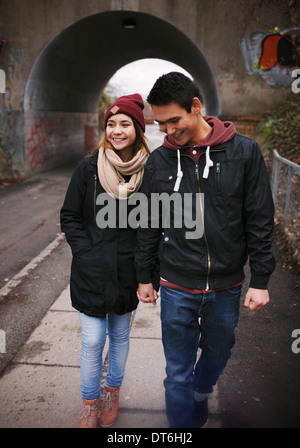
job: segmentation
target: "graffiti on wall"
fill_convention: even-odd
[[[0,179],[14,177],[14,171],[17,175],[17,170],[13,169],[13,160],[17,160],[17,155],[20,144],[20,135],[18,131],[20,124],[18,114],[13,111],[12,104],[12,97],[13,95],[11,87],[6,87],[4,92],[0,93],[0,156],[1,160],[0,167]]]
[[[38,165],[43,165],[44,163],[52,158],[56,151],[55,150],[57,142],[57,136],[58,138],[58,143],[62,143],[66,138],[66,124],[63,119],[58,121],[47,118],[45,114],[43,114],[35,121],[34,126],[31,127],[30,136],[27,140],[26,153],[26,158],[31,170],[34,171]]]
[[[82,157],[84,153],[95,149],[98,139],[98,126],[96,125],[98,118],[98,114],[71,114],[52,112],[51,111],[38,113],[32,112],[28,112],[25,120],[26,146],[26,162],[29,169],[34,171],[51,161],[51,163],[63,162],[72,155]]]
[[[262,43],[261,55],[258,68],[264,70],[269,70],[277,65],[283,68],[296,68],[300,66],[300,33],[292,36],[289,32],[284,34],[275,34],[266,36],[263,40]]]
[[[24,162],[24,137],[23,132],[24,124],[22,111],[14,108],[13,104],[18,101],[17,93],[18,91],[17,85],[24,75],[24,69],[30,66],[29,57],[23,49],[11,49],[5,56],[5,65],[1,60],[1,66],[5,72],[5,87],[1,93],[0,98],[0,153],[1,159],[0,174],[0,178],[10,178],[19,173]],[[4,49],[7,42],[2,39],[1,52],[2,57]]]
[[[260,32],[254,32],[246,39],[241,40],[240,44],[246,67],[247,73],[256,75],[260,77],[272,87],[280,87],[278,86],[290,87],[292,82],[291,71],[300,66],[300,28],[298,27],[271,34],[267,34]]]

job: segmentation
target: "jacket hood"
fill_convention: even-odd
[[[215,146],[219,144],[224,143],[228,141],[236,134],[236,130],[233,123],[229,121],[222,121],[215,117],[209,116],[203,116],[203,118],[212,128],[210,132],[206,137],[206,138],[196,145],[187,145],[181,146],[177,145],[174,139],[170,136],[166,135],[164,139],[163,146],[169,149],[177,150],[178,149],[186,149],[192,146],[196,148],[211,147]]]

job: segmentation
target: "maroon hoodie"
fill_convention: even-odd
[[[167,135],[166,135],[164,139],[163,146],[167,148],[176,150],[179,149],[185,149],[187,153],[193,157],[196,164],[199,158],[203,151],[205,151],[208,146],[212,147],[217,145],[229,141],[236,134],[236,130],[233,123],[228,121],[223,122],[216,117],[208,116],[203,116],[203,118],[212,128],[208,135],[198,144],[193,146],[189,145],[180,146],[176,144],[173,138]],[[196,154],[194,154],[194,150],[198,150]]]
[[[195,163],[197,163],[200,156],[208,147],[212,147],[217,145],[229,141],[236,134],[236,130],[233,123],[228,121],[224,122],[220,121],[218,118],[209,116],[203,116],[204,119],[212,128],[208,135],[197,145],[185,145],[181,146],[177,145],[173,138],[167,135],[164,139],[163,146],[170,149],[176,150],[181,149],[185,149],[188,154],[192,157]],[[160,283],[161,285],[168,286],[174,288],[183,290],[193,294],[213,292],[212,291],[192,289],[187,288],[168,282],[168,280],[161,278]]]

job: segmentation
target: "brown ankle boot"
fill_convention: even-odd
[[[108,427],[112,425],[116,419],[118,414],[119,402],[119,397],[120,387],[114,387],[104,386],[104,392],[102,400],[101,410],[99,415],[99,419],[101,427]]]
[[[79,428],[97,428],[99,409],[99,403],[100,399],[98,398],[99,399],[91,400],[83,399],[83,408],[79,425]]]

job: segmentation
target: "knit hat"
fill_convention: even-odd
[[[144,105],[142,97],[138,94],[129,95],[123,96],[118,99],[110,106],[106,112],[104,122],[105,128],[109,118],[113,115],[118,114],[125,114],[136,120],[142,128],[145,133],[145,121],[143,113]]]

